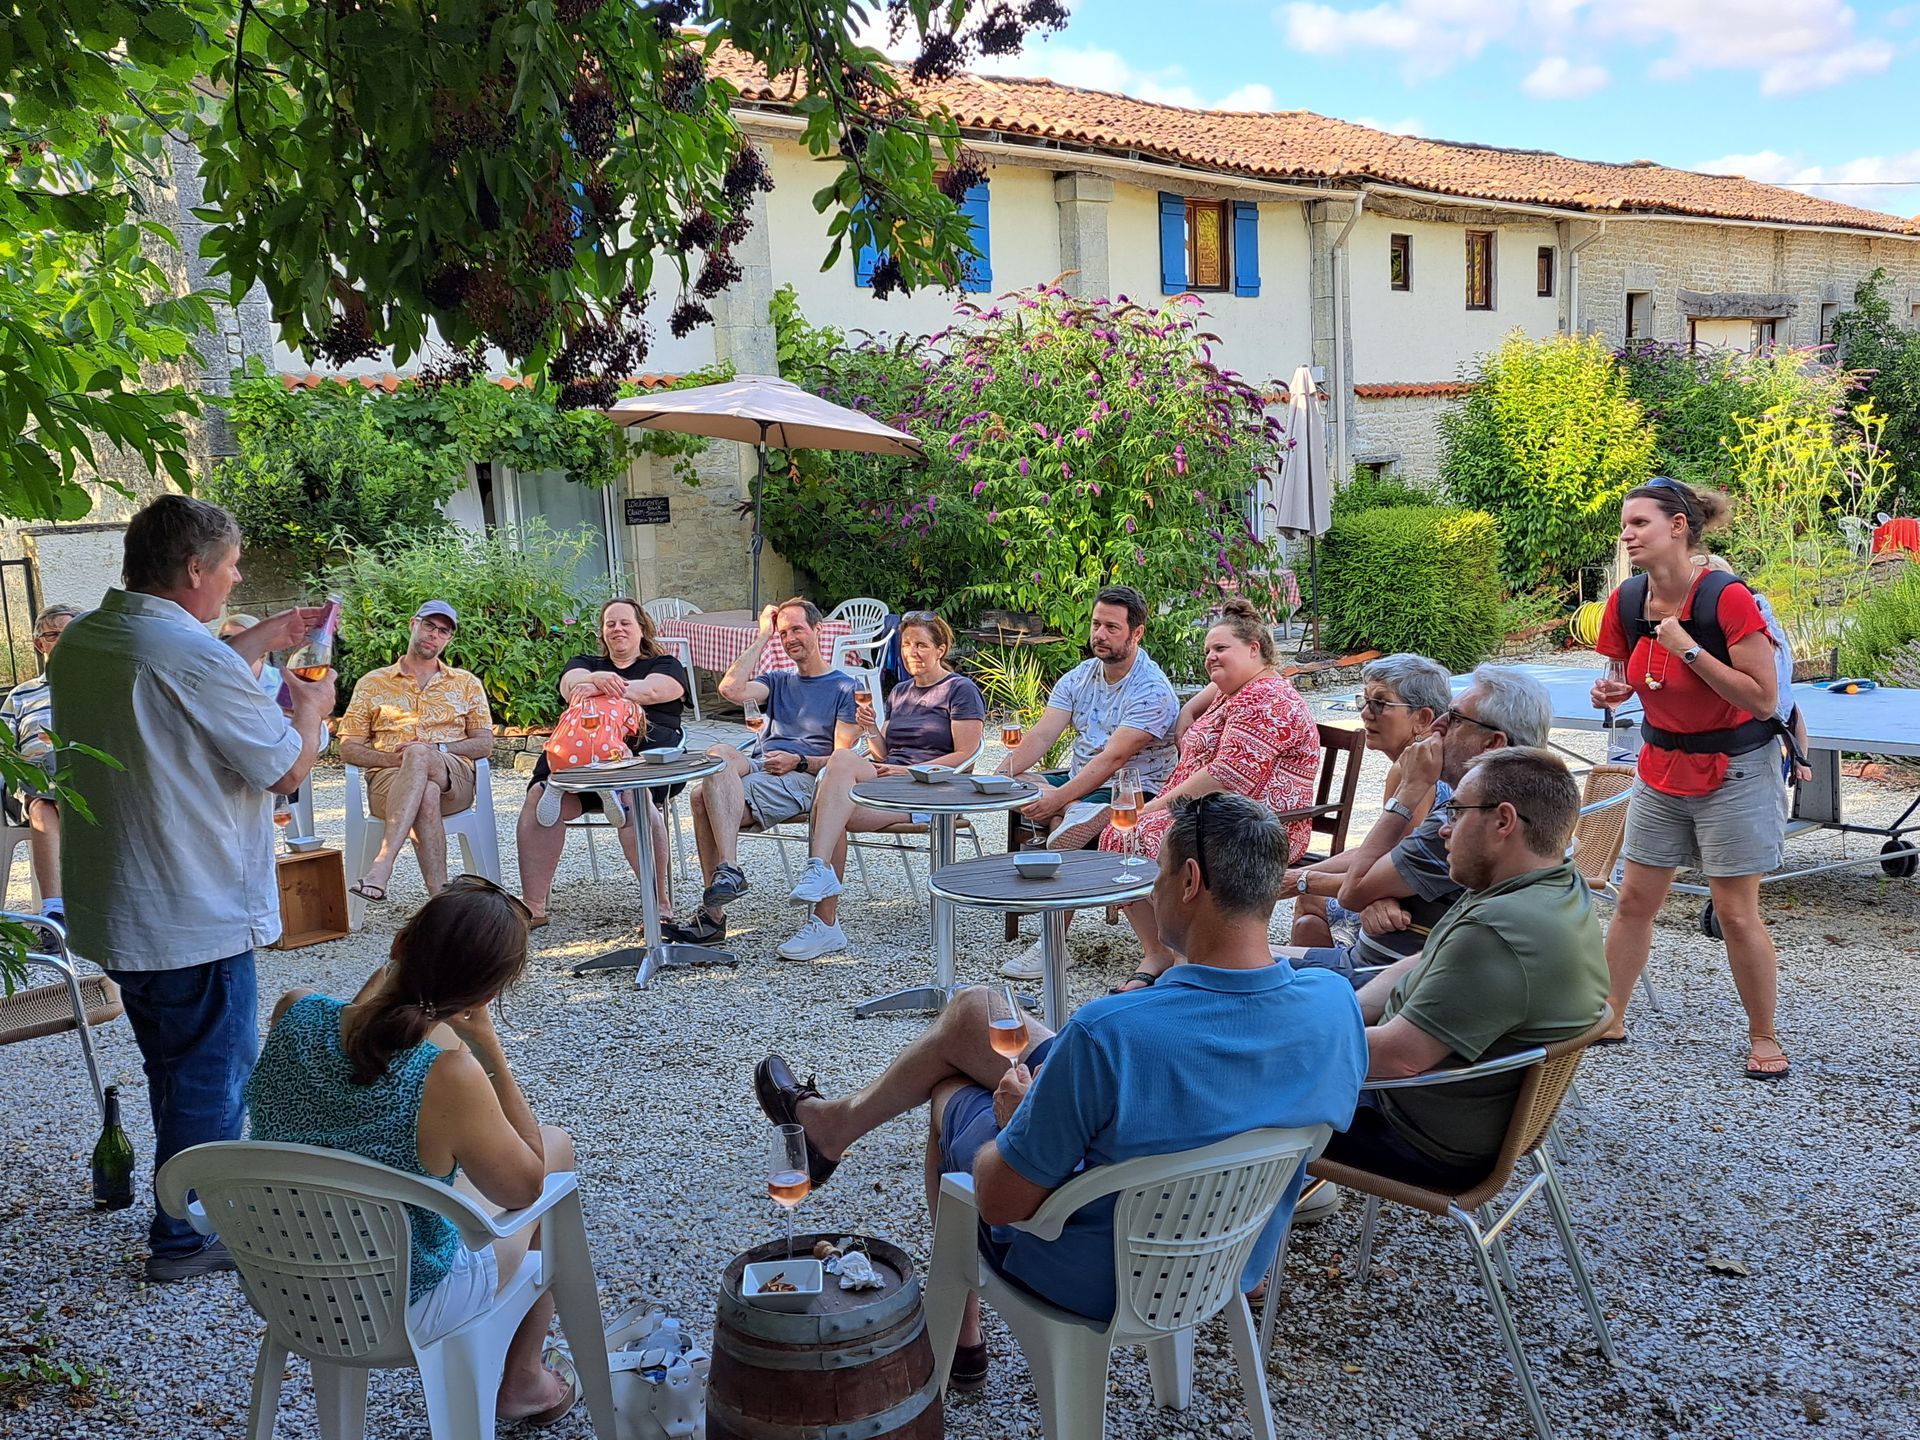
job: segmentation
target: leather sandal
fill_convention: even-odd
[[[754,1090],[757,1101],[764,1114],[776,1125],[799,1124],[797,1109],[799,1102],[808,1099],[824,1099],[811,1076],[805,1083],[799,1081],[785,1058],[773,1052],[757,1064],[754,1073]],[[821,1153],[808,1136],[805,1141],[810,1179],[813,1188],[817,1189],[831,1177],[840,1162]]]
[[[1747,1061],[1744,1073],[1746,1078],[1762,1081],[1776,1081],[1787,1077],[1790,1072],[1790,1063],[1777,1037],[1770,1034],[1750,1034]],[[1753,1047],[1757,1041],[1767,1041],[1782,1052],[1776,1055],[1762,1056],[1756,1054]]]

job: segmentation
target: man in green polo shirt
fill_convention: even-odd
[[[1602,937],[1588,888],[1565,854],[1580,806],[1578,788],[1559,757],[1541,748],[1503,748],[1487,754],[1469,771],[1445,807],[1450,873],[1468,891],[1434,926],[1421,953],[1376,976],[1359,995],[1369,1041],[1369,1078],[1401,1077],[1474,1062],[1576,1037],[1595,1024],[1609,989]],[[1367,1093],[1352,1128],[1334,1136],[1326,1157],[1419,1184],[1458,1189],[1484,1180],[1507,1131],[1522,1071],[1448,1085]]]

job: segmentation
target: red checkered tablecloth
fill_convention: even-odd
[[[705,613],[663,622],[657,627],[661,636],[688,640],[695,669],[724,673],[752,645],[758,634],[757,618],[748,610]],[[755,670],[756,675],[775,670],[791,671],[796,667],[776,640],[769,641]],[[851,634],[851,626],[841,621],[825,621],[820,628],[822,653],[830,659],[833,641]]]
[[[1295,573],[1288,569],[1277,568],[1259,575],[1256,579],[1270,581],[1284,596],[1292,611],[1297,613],[1301,606],[1302,598]],[[1224,595],[1237,594],[1241,587],[1237,579],[1230,577],[1223,577],[1215,581]]]

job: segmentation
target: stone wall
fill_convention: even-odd
[[[1912,304],[1920,302],[1920,243],[1801,229],[1643,221],[1615,222],[1579,255],[1579,323],[1618,347],[1626,338],[1625,296],[1630,291],[1652,293],[1652,339],[1683,344],[1688,338],[1688,318],[1675,297],[1680,290],[1766,292],[1792,296],[1795,312],[1778,324],[1779,343],[1808,347],[1819,343],[1822,304],[1851,308],[1855,287],[1878,267],[1886,268],[1894,314],[1904,318]]]
[[[1361,397],[1356,403],[1359,443],[1354,456],[1356,465],[1390,461],[1392,474],[1418,484],[1437,484],[1442,447],[1439,419],[1447,408],[1458,401],[1449,396],[1413,396],[1372,399]]]

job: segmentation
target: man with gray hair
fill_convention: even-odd
[[[1153,986],[1095,999],[1075,1012],[1056,1036],[1027,1016],[1025,1052],[1010,1066],[989,1045],[987,992],[967,989],[868,1086],[829,1100],[775,1054],[755,1068],[755,1094],[770,1120],[803,1126],[813,1184],[824,1183],[859,1137],[923,1104],[929,1105],[928,1200],[932,1209],[945,1171],[973,1173],[988,1263],[1054,1304],[1100,1323],[1113,1317],[1115,1302],[1111,1205],[1092,1205],[1072,1217],[1052,1242],[1004,1228],[1033,1216],[1051,1193],[1083,1169],[1196,1148],[1260,1127],[1345,1126],[1353,1114],[1366,1057],[1352,988],[1320,971],[1298,971],[1270,955],[1266,933],[1289,851],[1288,828],[1253,799],[1217,792],[1178,802],[1162,847],[1151,899],[1161,934],[1180,957]],[[968,1390],[985,1383],[987,1367],[976,1302],[969,1302],[956,1351],[953,1383]],[[1265,1272],[1303,1180],[1296,1174],[1241,1278],[1246,1290]]]
[[[254,951],[282,933],[268,794],[292,794],[310,772],[335,694],[332,677],[311,684],[287,674],[292,721],[258,687],[249,663],[267,652],[301,643],[322,611],[284,611],[223,644],[207,630],[239,580],[240,530],[225,509],[189,497],[167,494],[135,514],[125,531],[123,589],[110,589],[98,608],[67,626],[47,672],[63,739],[112,757],[115,767],[74,751],[70,784],[91,806],[96,823],[65,826],[61,845],[73,947],[117,981],[144,1064],[155,1131],[155,1169],[192,1144],[240,1137],[243,1090],[259,1050]],[[157,1208],[150,1230],[149,1281],[175,1281],[233,1266],[223,1247]]]
[[[1364,842],[1342,857],[1347,863],[1335,874],[1313,867],[1289,871],[1288,885],[1293,895],[1330,894],[1345,908],[1363,916],[1363,939],[1355,945],[1290,949],[1285,952],[1297,965],[1330,967],[1352,978],[1357,965],[1388,962],[1419,951],[1427,933],[1461,894],[1461,886],[1450,874],[1441,810],[1433,801],[1439,783],[1453,789],[1481,755],[1504,746],[1544,747],[1551,727],[1552,705],[1544,686],[1515,668],[1484,665],[1474,671],[1468,689],[1435,718],[1428,733],[1409,744],[1399,758],[1399,785]],[[1424,809],[1426,817],[1416,825],[1413,817]]]

